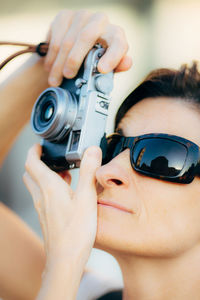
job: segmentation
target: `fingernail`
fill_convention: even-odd
[[[74,73],[73,70],[69,69],[70,68],[65,67],[63,73],[65,77],[69,78],[73,78],[74,77]]]
[[[50,77],[49,80],[49,84],[53,86],[57,86],[58,84],[58,82],[56,78],[54,77]]]

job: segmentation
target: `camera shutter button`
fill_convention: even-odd
[[[112,91],[113,87],[113,85],[112,81],[110,77],[110,73],[108,74],[102,75],[98,75],[96,78],[95,83],[96,89],[100,92],[105,93],[103,94],[108,94]]]

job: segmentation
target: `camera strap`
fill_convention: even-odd
[[[9,62],[19,55],[26,53],[36,53],[41,56],[45,56],[48,50],[48,48],[49,44],[45,42],[42,42],[36,45],[32,44],[23,43],[13,42],[0,41],[0,46],[16,46],[25,47],[25,49],[18,51],[8,57],[1,63],[0,64],[0,70]]]

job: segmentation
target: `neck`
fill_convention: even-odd
[[[172,258],[163,258],[135,257],[127,255],[115,255],[115,256],[119,263],[123,274],[124,284],[123,300],[169,300],[173,299],[180,300],[186,300],[191,299],[196,300],[200,299],[200,244],[194,248],[189,250],[188,252]]]

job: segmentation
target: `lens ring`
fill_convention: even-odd
[[[60,88],[49,88],[44,91],[39,97],[36,102],[33,109],[31,119],[32,128],[36,134],[50,141],[59,141],[63,139],[69,131],[73,125],[75,121],[77,113],[77,100],[75,96],[70,92]]]

